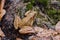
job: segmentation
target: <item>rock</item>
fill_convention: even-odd
[[[51,29],[47,30],[48,29],[43,29],[43,31],[39,31],[36,35],[36,36],[41,37],[46,37],[51,36],[57,34],[57,32],[55,32],[55,31]]]
[[[1,28],[6,36],[11,36],[9,35],[13,36],[11,35],[16,34],[16,32],[13,24],[14,20],[14,14],[10,14],[6,12],[6,13],[2,19],[2,22],[1,20],[2,27]],[[14,34],[14,32],[15,32],[15,33]]]
[[[29,40],[51,40],[51,37],[40,37],[33,36],[29,37]]]
[[[39,27],[35,26],[34,29],[37,34],[36,35],[36,36],[41,37],[46,37],[57,34],[57,32],[55,30],[51,29],[46,29]]]
[[[60,4],[59,1],[55,0],[51,0],[51,4],[55,4],[56,5]]]
[[[12,36],[5,36],[0,39],[2,40],[14,40],[16,39]]]
[[[31,36],[30,35],[29,40],[39,40],[39,38],[35,36]]]
[[[34,29],[36,33],[44,31],[44,29],[40,27],[36,27],[38,26],[34,27]]]
[[[51,33],[46,30],[45,30],[41,32],[38,32],[38,34],[35,34],[39,37],[47,37],[51,35]]]
[[[60,35],[57,35],[53,37],[53,40],[60,40]]]
[[[22,34],[26,34],[35,33],[34,29],[33,28],[29,26],[25,26],[25,27],[20,29],[19,32]]]
[[[39,39],[41,40],[51,40],[51,37],[43,37],[41,38]]]
[[[60,21],[56,24],[55,29],[59,34],[60,32]]]
[[[49,29],[49,31],[53,36],[57,34],[58,34],[55,30],[51,29]]]

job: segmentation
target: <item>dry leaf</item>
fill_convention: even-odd
[[[45,37],[52,36],[53,34],[53,36],[57,34],[57,32],[51,29],[47,30],[48,29],[38,28],[37,27],[37,31],[35,27],[35,30],[36,31],[38,32],[37,36],[40,37]]]
[[[1,37],[5,36],[0,27],[0,35]]]
[[[49,31],[53,36],[57,34],[58,34],[55,30],[51,29],[49,29]]]
[[[60,40],[60,35],[57,35],[52,37],[53,39],[54,40]]]
[[[2,11],[4,6],[5,0],[2,0],[0,4],[0,10]]]
[[[0,5],[0,22],[2,18],[6,12],[3,8],[4,6],[5,0],[1,0]]]
[[[3,16],[5,15],[6,11],[3,9],[0,13],[0,21],[1,21]]]
[[[29,40],[51,40],[51,37],[39,37],[35,36],[31,36],[30,35]]]
[[[1,11],[1,2],[0,4],[0,13]]]

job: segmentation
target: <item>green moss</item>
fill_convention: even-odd
[[[25,10],[29,10],[33,8],[33,4],[32,6],[31,1],[26,7],[27,9]]]
[[[58,10],[58,14],[60,14],[60,10]]]
[[[57,12],[57,10],[53,9],[49,9],[47,12],[48,15],[55,15]]]
[[[60,11],[55,9],[50,9],[46,11],[48,12],[47,13],[50,18],[54,20],[55,24],[60,20]]]
[[[37,0],[46,7],[48,4],[48,0]]]
[[[32,9],[34,7],[34,4],[36,4],[36,1],[42,4],[42,5],[44,5],[44,7],[47,7],[48,4],[48,0],[25,0],[25,2],[27,2],[28,4],[26,8],[27,8],[27,10]],[[29,2],[29,3],[28,2]]]

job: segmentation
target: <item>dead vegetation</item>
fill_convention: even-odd
[[[5,0],[2,0],[0,4],[0,22],[2,18],[5,14],[7,12],[3,9]]]

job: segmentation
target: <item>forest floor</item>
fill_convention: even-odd
[[[50,3],[46,4],[48,2],[47,1],[35,1],[37,0],[33,1],[35,0],[29,1],[25,0],[27,1],[19,0],[5,0],[5,3],[4,0],[1,0],[0,5],[1,9],[0,7],[0,40],[60,40],[60,6],[58,5],[59,3],[57,0],[55,5],[55,2],[54,2],[50,4],[48,4]],[[45,2],[46,2],[45,4],[44,2]]]

